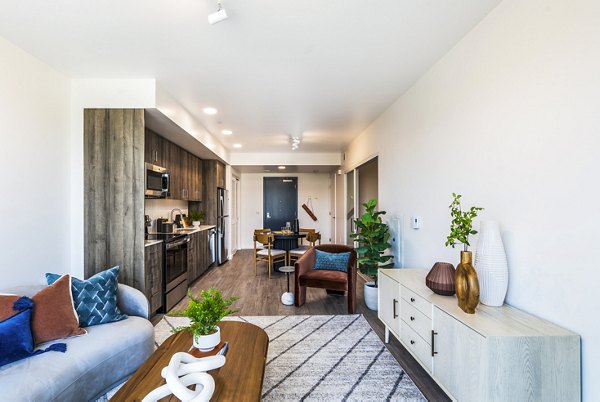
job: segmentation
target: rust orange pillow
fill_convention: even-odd
[[[71,279],[69,275],[64,275],[53,284],[43,289],[31,298],[34,304],[31,326],[35,344],[43,343],[47,341],[86,334],[86,330],[79,327],[78,317],[74,309],[71,291]],[[0,295],[0,321],[12,316],[18,313],[12,309],[13,303],[21,296],[17,295]]]

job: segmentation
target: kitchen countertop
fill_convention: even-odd
[[[145,240],[145,247],[148,247],[153,245],[158,244],[163,242],[163,240]]]

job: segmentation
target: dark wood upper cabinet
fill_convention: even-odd
[[[165,167],[166,163],[166,159],[168,158],[166,144],[167,141],[162,137],[154,132],[146,128],[145,131],[145,137],[144,158],[145,162],[154,164],[158,166]]]

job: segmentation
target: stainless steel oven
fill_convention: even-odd
[[[188,260],[188,245],[189,239],[187,235],[184,236],[175,236],[171,239],[165,240],[164,253],[165,257],[164,266],[164,285],[165,287],[163,305],[166,312],[170,311],[174,306],[186,296],[188,287],[188,268],[187,264]]]

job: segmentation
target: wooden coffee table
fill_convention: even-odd
[[[234,321],[221,321],[218,325],[221,329],[221,341],[229,341],[229,348],[226,357],[226,362],[223,367],[209,372],[215,380],[215,391],[210,401],[259,401],[261,397],[261,392],[268,346],[268,336],[264,330],[252,324]],[[187,331],[183,331],[169,337],[132,376],[114,396],[110,401],[141,401],[150,391],[166,383],[160,374],[162,369],[168,365],[173,354],[181,351],[188,352],[192,344],[192,335]],[[160,401],[179,401],[175,396],[171,395]]]

